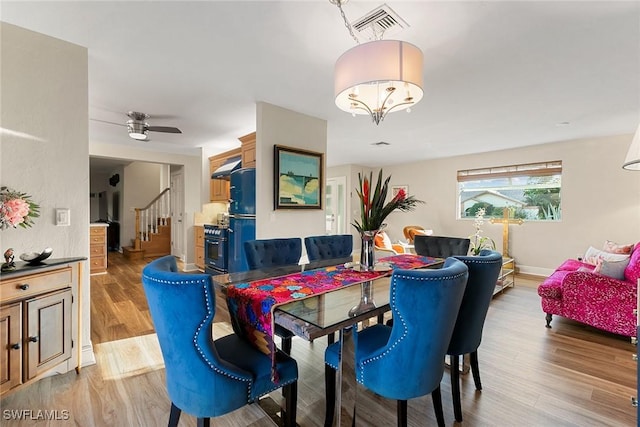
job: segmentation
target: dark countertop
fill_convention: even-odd
[[[35,265],[31,265],[23,261],[16,261],[15,263],[16,269],[11,271],[4,271],[0,272],[0,279],[7,279],[33,273],[45,268],[87,260],[87,257],[71,257],[67,258],[54,258],[45,260]]]

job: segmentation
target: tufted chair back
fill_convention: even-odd
[[[472,373],[477,390],[481,390],[477,351],[481,342],[484,323],[493,294],[502,266],[502,256],[498,251],[482,250],[478,256],[456,256],[455,258],[465,263],[468,268],[469,274],[467,285],[458,315],[452,337],[447,352],[451,357],[451,377],[454,412],[455,417],[458,422],[462,422],[462,415],[459,380],[459,357],[469,353]]]
[[[175,257],[167,256],[152,261],[142,271],[142,282],[156,333],[159,341],[165,365],[167,390],[172,405],[169,425],[177,425],[181,410],[201,419],[223,415],[250,403],[262,395],[280,387],[294,385],[287,392],[295,409],[295,385],[297,380],[297,366],[295,361],[285,356],[277,367],[282,382],[277,386],[270,381],[271,363],[269,358],[234,334],[229,335],[214,341],[212,337],[212,327],[216,309],[215,293],[210,274],[178,273]],[[291,408],[289,414],[295,418],[295,410]],[[260,380],[261,376],[269,380]]]
[[[478,256],[456,256],[455,258],[465,263],[469,271],[469,278],[447,354],[452,355],[461,355],[470,353],[477,350],[481,341],[484,323],[502,265],[502,256],[498,251],[482,250]]]
[[[441,258],[445,258],[458,255],[467,255],[469,250],[470,242],[470,238],[465,238],[437,236],[414,235],[414,246],[416,254],[424,256],[428,256]]]
[[[310,261],[346,258],[352,258],[353,244],[353,237],[350,233],[343,235],[332,235],[312,236],[306,237],[304,241],[308,257]]]
[[[300,260],[302,252],[302,242],[300,238],[280,238],[278,239],[273,239],[253,240],[244,242],[244,247],[248,265],[250,270],[287,265],[298,264]]]
[[[397,270],[393,272],[390,288],[390,304],[394,321],[389,338],[385,345],[365,355],[358,355],[357,366],[358,381],[374,392],[388,398],[403,400],[427,395],[440,386],[444,370],[444,359],[452,334],[468,276],[467,268],[462,262],[448,257],[442,269],[406,270]],[[363,345],[359,335],[358,346]]]

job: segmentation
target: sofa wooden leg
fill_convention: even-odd
[[[545,317],[546,323],[546,328],[551,328],[551,326],[550,324],[552,320],[552,314],[548,313],[547,313]]]

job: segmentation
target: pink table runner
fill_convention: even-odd
[[[246,338],[257,348],[272,357],[272,364],[275,368],[275,359],[276,347],[273,339],[274,323],[273,311],[279,306],[293,301],[324,293],[340,287],[366,282],[387,275],[391,275],[391,271],[375,271],[363,272],[348,268],[340,265],[273,278],[264,279],[251,282],[232,285],[227,288],[227,297],[230,315],[235,317]],[[384,258],[384,262],[388,263],[392,269],[411,269],[429,266],[440,260],[435,258],[406,254]],[[276,369],[271,369],[274,374]],[[277,377],[272,379],[277,382]]]

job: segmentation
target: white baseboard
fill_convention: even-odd
[[[543,277],[547,277],[552,274],[556,270],[546,268],[527,266],[516,263],[518,273],[530,275]]]
[[[87,344],[89,345],[83,345],[81,356],[82,359],[80,365],[82,367],[88,366],[96,364],[96,360],[95,355],[93,349],[92,343]]]

